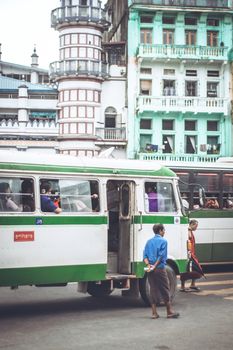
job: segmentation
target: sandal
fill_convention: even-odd
[[[200,288],[195,286],[190,286],[189,288],[190,290],[199,292],[200,290]]]
[[[191,290],[188,288],[182,288],[181,287],[180,292],[189,292]]]
[[[167,315],[167,318],[175,318],[175,319],[179,317],[181,315],[178,313],[174,313]]]
[[[150,318],[154,319],[158,319],[160,317],[157,313],[157,315],[152,315],[152,317]]]

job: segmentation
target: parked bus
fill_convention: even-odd
[[[196,240],[196,248],[197,254],[202,265],[213,264],[233,264],[233,158],[225,159],[219,159],[216,163],[188,162],[180,162],[164,161],[163,164],[169,167],[176,173],[180,180],[179,186],[184,203],[189,206],[189,216],[198,220],[199,224],[198,229],[195,234]],[[198,184],[204,188],[206,200],[200,205],[199,196],[199,187],[194,184]]]
[[[143,261],[143,249],[147,240],[153,236],[152,226],[156,223],[165,224],[169,250],[167,271],[169,278],[172,298],[174,297],[176,286],[176,275],[185,270],[187,256],[186,251],[187,229],[188,219],[183,209],[179,193],[177,176],[169,169],[153,162],[141,161],[92,158],[79,158],[70,156],[58,155],[43,157],[34,153],[8,152],[0,151],[0,286],[8,286],[13,288],[24,285],[49,286],[62,286],[72,282],[78,282],[79,290],[94,296],[102,296],[110,294],[116,288],[123,289],[125,294],[136,295],[139,291],[146,304],[149,300],[148,287]],[[110,202],[114,195],[115,207],[114,221],[110,215]],[[151,208],[150,201],[157,199],[156,208]],[[157,193],[154,198],[147,193],[152,190]],[[49,207],[44,205],[45,197]],[[115,195],[109,191],[116,190]]]

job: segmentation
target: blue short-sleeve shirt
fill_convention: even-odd
[[[150,264],[153,265],[158,260],[160,260],[160,262],[157,266],[157,268],[163,268],[166,266],[167,254],[167,240],[158,234],[155,234],[155,236],[147,241],[146,245],[145,246],[143,255],[143,259],[147,258]]]

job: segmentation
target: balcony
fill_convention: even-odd
[[[13,119],[2,119],[4,120],[0,120],[0,136],[3,135],[13,135],[18,136],[22,135],[36,137],[41,135],[44,136],[50,136],[57,137],[58,135],[58,125],[56,121],[54,120],[30,120],[25,123],[21,123],[17,120]]]
[[[137,57],[144,59],[159,59],[163,60],[165,59],[182,60],[191,59],[195,60],[208,61],[212,60],[217,61],[227,61],[228,59],[227,52],[228,54],[228,47],[220,47],[198,46],[174,45],[160,45],[144,44],[139,45]]]
[[[167,6],[172,7],[170,6],[181,7],[186,7],[191,8],[189,7],[212,8],[225,9],[233,7],[232,2],[232,0],[131,0],[131,5],[137,4],[140,5],[152,5],[163,6]]]
[[[208,155],[188,154],[177,154],[171,153],[173,154],[146,153],[140,152],[142,153],[138,153],[138,159],[143,160],[148,160],[165,161],[186,162],[199,162],[204,163],[209,162],[214,163],[219,157],[220,159],[220,155]]]
[[[66,60],[62,61],[56,61],[50,64],[49,72],[50,76],[51,79],[55,80],[62,77],[71,76],[93,76],[96,78],[103,79],[108,76],[108,65],[99,61],[89,60]]]
[[[122,144],[126,144],[126,128],[124,127],[120,128],[96,128],[96,132],[97,140],[98,143],[103,143],[114,144],[118,143],[117,144],[121,143]]]
[[[106,19],[106,14],[104,10],[99,7],[77,5],[73,6],[61,7],[57,8],[51,12],[51,26],[56,29],[57,29],[63,25],[69,23],[77,23],[82,22],[80,23],[86,22],[107,28],[110,24]]]
[[[146,111],[151,111],[158,112],[156,111],[173,112],[178,112],[182,111],[182,113],[190,112],[197,113],[221,113],[225,115],[229,115],[229,100],[222,98],[215,98],[191,97],[169,96],[154,97],[152,96],[139,96],[137,100],[137,109],[140,114]]]

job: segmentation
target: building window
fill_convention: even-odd
[[[196,136],[187,136],[189,135],[185,136],[185,153],[190,154],[195,154],[196,152]]]
[[[185,96],[197,96],[197,82],[195,81],[185,81]]]
[[[140,18],[140,22],[143,23],[153,23],[153,17],[151,16],[142,15]]]
[[[207,131],[218,131],[219,129],[219,122],[217,121],[207,121]]]
[[[207,46],[215,47],[218,46],[218,32],[216,31],[207,31]]]
[[[208,70],[207,72],[207,76],[210,77],[219,77],[219,71],[215,70]]]
[[[150,130],[151,129],[152,121],[151,119],[141,119],[140,122],[140,129],[146,129]]]
[[[116,122],[117,112],[115,108],[113,107],[108,107],[107,109],[106,107],[105,114],[105,128],[116,128]]]
[[[208,136],[207,139],[207,154],[219,154],[220,152],[220,148],[219,137],[217,136]]]
[[[164,119],[166,120],[162,120],[162,130],[174,130],[174,120],[170,119],[172,120],[168,120]]]
[[[152,81],[150,80],[140,80],[140,94],[143,95],[151,95],[152,93]]]
[[[219,26],[219,19],[210,18],[208,19],[207,20],[207,26]]]
[[[186,70],[186,76],[197,76],[197,70]]]
[[[163,16],[162,21],[163,24],[175,24],[175,17],[169,16]]]
[[[143,74],[152,74],[152,69],[150,68],[144,68],[144,67],[140,69],[140,73]]]
[[[216,82],[207,82],[207,97],[218,97],[218,83]]]
[[[175,75],[175,69],[164,69],[163,74],[166,75]]]
[[[174,136],[172,135],[163,135],[163,153],[173,153],[174,151]]]
[[[176,94],[175,89],[175,80],[163,80],[163,95],[166,96],[174,96]]]
[[[196,45],[196,31],[186,30],[185,33],[185,37],[186,45]]]
[[[185,120],[185,131],[195,131],[196,129],[197,122],[194,120]]]
[[[152,44],[152,29],[141,29],[140,32],[140,43],[145,44]]]
[[[150,135],[141,134],[140,137],[140,151],[142,152],[146,151],[147,147],[147,145],[151,144],[152,136]]]
[[[167,45],[170,44],[174,44],[174,30],[168,29],[164,29],[163,32],[163,44]]]
[[[185,25],[197,25],[197,18],[191,17],[185,17]]]

